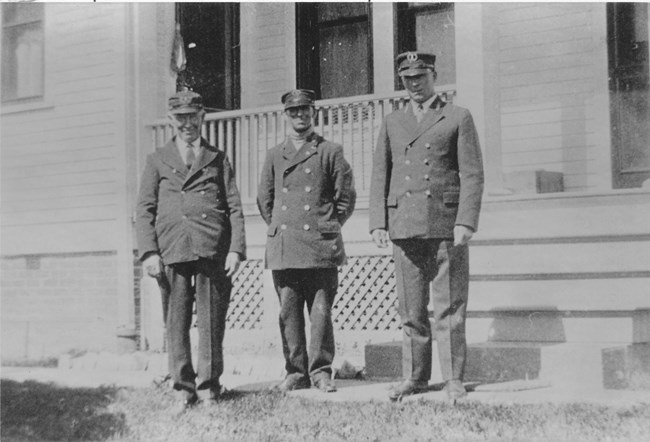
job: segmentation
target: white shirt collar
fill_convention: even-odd
[[[180,137],[176,136],[175,140],[177,148],[180,154],[181,158],[185,158],[187,153],[188,143],[181,139]],[[198,156],[201,148],[201,139],[200,137],[192,141],[192,147],[196,157]]]
[[[421,103],[425,112],[429,109],[434,101],[437,97],[437,93],[434,93],[432,97],[431,97],[427,100],[425,102]],[[413,109],[417,109],[418,103],[413,100],[411,100],[411,106],[413,106]]]

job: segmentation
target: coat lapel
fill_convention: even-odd
[[[198,157],[194,163],[193,167],[190,170],[185,179],[185,183],[186,183],[206,166],[214,160],[217,156],[217,149],[210,145],[203,139],[201,139],[201,144],[202,148]]]
[[[314,133],[308,140],[295,154],[292,158],[288,159],[288,163],[286,169],[291,168],[300,163],[305,161],[313,155],[316,154],[318,145],[322,140],[320,136]],[[284,143],[290,143],[289,139]],[[284,148],[283,150],[283,157],[284,155]]]
[[[161,158],[162,162],[163,162],[169,166],[174,170],[177,170],[184,174],[187,173],[187,167],[181,157],[175,142],[175,138],[173,138],[165,144],[160,150]]]
[[[407,133],[411,134],[415,132],[417,128],[418,124],[410,103],[409,105],[398,112],[397,113],[397,122],[406,129]]]
[[[415,135],[409,144],[410,144],[418,138],[425,132],[441,120],[446,117],[449,112],[449,106],[438,97],[433,102],[421,122],[417,124]]]

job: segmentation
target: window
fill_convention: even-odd
[[[301,3],[297,4],[297,79],[298,87],[315,90],[318,99],[334,98],[368,94],[373,92],[372,77],[372,69],[370,15],[371,6],[367,3]]]
[[[4,3],[2,7],[2,103],[22,100],[42,98],[44,91],[44,40],[43,29],[44,3]]]
[[[177,3],[177,19],[181,26],[181,32],[184,42],[187,61],[185,70],[179,72],[177,79],[177,88],[187,87],[202,95],[207,111],[239,109],[240,103],[239,5],[235,3],[207,3]]]
[[[443,85],[451,85],[456,83],[455,60],[455,26],[454,7],[453,3],[400,3],[395,5],[397,19],[396,52],[395,56],[400,53],[408,51],[418,51],[436,54],[437,83]],[[396,86],[399,90],[404,88],[401,82],[396,75]]]
[[[650,106],[648,36],[648,3],[608,3],[608,21],[609,69],[611,107],[613,184],[615,188],[623,188],[640,187],[650,176]]]

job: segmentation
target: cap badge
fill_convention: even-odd
[[[418,60],[418,56],[416,53],[412,52],[408,52],[406,56],[407,61],[411,63],[412,63]]]

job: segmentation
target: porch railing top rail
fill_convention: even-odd
[[[400,90],[381,94],[370,94],[339,98],[325,99],[316,101],[316,108],[338,107],[344,105],[349,105],[368,102],[397,99],[407,99],[408,96],[405,90]],[[282,106],[280,104],[260,107],[206,113],[205,122],[232,119],[255,114],[261,114],[277,112],[282,110]],[[444,96],[451,96],[455,95],[455,87],[451,85],[436,87],[436,92]],[[146,126],[151,127],[157,127],[168,124],[168,120],[162,116]]]

